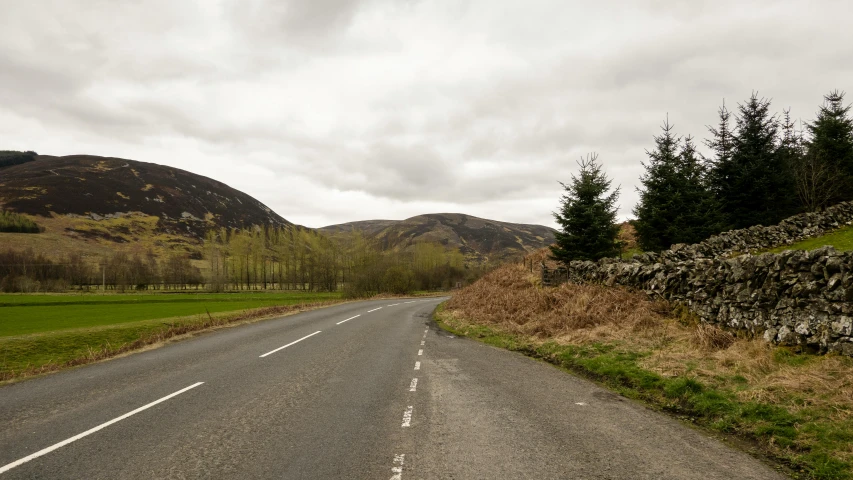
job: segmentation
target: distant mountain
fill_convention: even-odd
[[[457,248],[469,259],[480,261],[497,261],[520,257],[529,252],[548,246],[554,242],[554,230],[548,227],[537,225],[517,224],[485,219],[459,213],[440,213],[420,215],[402,221],[384,220],[373,220],[353,222],[323,227],[318,231],[329,234],[358,230],[385,249],[403,249],[417,242],[429,242],[442,244],[450,249]]]
[[[292,224],[251,196],[212,179],[173,167],[131,160],[83,155],[57,157],[39,155],[30,160],[0,168],[0,208],[30,215],[44,217],[58,216],[87,218],[96,221],[132,217],[156,217],[156,232],[200,239],[211,226],[237,228],[261,225],[287,226]],[[121,232],[107,232],[119,239]]]
[[[152,249],[159,254],[177,250],[187,251],[195,260],[202,257],[202,239],[210,227],[245,228],[255,225],[288,226],[293,225],[253,197],[212,179],[173,167],[131,160],[83,155],[61,157],[38,155],[34,152],[15,152],[1,151],[0,159],[0,209],[26,215],[37,223],[43,233],[27,235],[25,241],[18,233],[0,233],[0,248],[8,246],[27,246],[49,256],[60,256],[73,251],[97,257],[107,255],[122,243],[121,249],[143,252]],[[430,242],[461,251],[468,260],[479,263],[512,259],[554,243],[553,230],[545,226],[516,224],[483,219],[468,215],[446,213],[421,215],[400,221],[371,220],[324,227],[318,232],[330,234],[358,229],[384,249],[405,249],[416,242]]]

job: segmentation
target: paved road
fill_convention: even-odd
[[[161,348],[0,388],[0,478],[41,479],[265,478],[288,479],[555,479],[776,479],[781,477],[751,457],[734,451],[678,423],[542,363],[438,331],[429,320],[438,299],[357,302],[211,333]]]

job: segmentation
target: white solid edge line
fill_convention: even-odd
[[[16,461],[0,467],[0,473],[3,473],[23,464],[53,451],[98,431],[120,421],[172,398],[187,391],[203,384],[205,382],[198,382],[194,384],[154,401],[125,414],[101,424],[91,429],[48,447]]]
[[[321,333],[321,331],[317,331],[313,333],[299,339],[281,347],[275,349],[271,351],[259,356],[259,358],[263,358],[276,352],[293,345],[304,340],[317,334]]]
[[[370,310],[366,313],[370,313],[378,310],[383,308],[384,307],[379,307],[372,310]]]
[[[362,316],[359,314],[344,320],[336,323],[338,325],[339,325],[346,322],[359,317]]]

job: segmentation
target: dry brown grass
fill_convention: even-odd
[[[538,276],[520,265],[507,265],[492,272],[476,283],[460,291],[447,303],[445,311],[458,325],[484,325],[499,331],[523,336],[533,343],[555,342],[566,345],[611,344],[627,351],[646,352],[639,366],[667,377],[686,376],[697,379],[708,385],[731,391],[741,400],[767,402],[781,405],[793,412],[811,408],[826,409],[838,420],[853,421],[853,359],[835,356],[794,355],[783,349],[773,347],[760,340],[737,337],[712,325],[701,324],[694,319],[676,317],[670,305],[650,301],[643,293],[594,285],[565,284],[552,288],[541,288]],[[538,263],[547,255],[541,250],[532,258]]]
[[[574,343],[585,343],[657,335],[660,329],[665,328],[661,312],[667,310],[665,305],[649,302],[643,294],[620,289],[611,289],[587,285],[565,284],[555,288],[540,288],[538,275],[531,274],[521,265],[507,265],[488,274],[481,280],[457,293],[447,304],[447,309],[464,318],[473,319],[482,324],[497,326],[508,332],[527,335],[542,339],[558,339],[563,342]]]
[[[699,323],[694,330],[693,344],[700,349],[710,352],[727,349],[735,342],[735,338],[732,334],[721,329],[713,325]]]

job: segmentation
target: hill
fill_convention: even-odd
[[[384,249],[403,249],[416,243],[423,242],[439,243],[449,249],[457,249],[469,259],[479,262],[500,261],[520,257],[530,252],[551,244],[554,240],[553,229],[539,225],[516,224],[480,218],[458,213],[439,213],[420,215],[399,221],[387,220],[373,220],[353,222],[319,228],[322,233],[332,234],[355,230],[361,231],[367,238],[376,242]]]
[[[125,159],[80,155],[58,157],[38,155],[31,160],[3,167],[0,171],[0,209],[27,215],[41,227],[45,233],[27,236],[26,245],[46,253],[60,254],[71,250],[99,254],[112,249],[118,244],[138,244],[144,248],[159,250],[181,249],[197,254],[206,231],[211,227],[241,228],[256,225],[288,226],[293,225],[253,197],[212,179],[173,167]],[[21,242],[12,234],[0,234],[0,244],[13,245]]]

